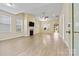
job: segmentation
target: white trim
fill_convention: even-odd
[[[22,33],[2,33],[1,35],[0,33],[1,38],[0,36],[0,41],[11,39],[23,36],[25,35]]]
[[[64,32],[65,29],[65,25],[64,25],[65,23],[64,19],[65,21],[64,17],[64,13],[62,16],[63,20],[63,39],[65,39],[65,33],[64,35],[65,31]]]

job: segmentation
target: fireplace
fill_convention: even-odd
[[[33,36],[33,32],[34,34],[33,30],[30,30],[30,36]]]

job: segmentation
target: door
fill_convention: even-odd
[[[74,55],[79,56],[79,3],[75,3],[74,6]]]

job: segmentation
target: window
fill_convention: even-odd
[[[4,15],[0,15],[0,32],[10,32],[10,27],[11,21],[10,16]]]
[[[22,31],[21,27],[22,29],[22,20],[20,19],[16,19],[16,32],[21,32]]]

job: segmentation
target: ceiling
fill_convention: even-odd
[[[62,9],[63,4],[61,3],[14,3],[14,6],[7,6],[6,3],[0,3],[0,9],[11,13],[15,14],[23,12],[26,13],[30,13],[36,16],[41,16],[43,13],[47,16],[51,16],[49,17],[54,16],[55,16],[59,15]]]

